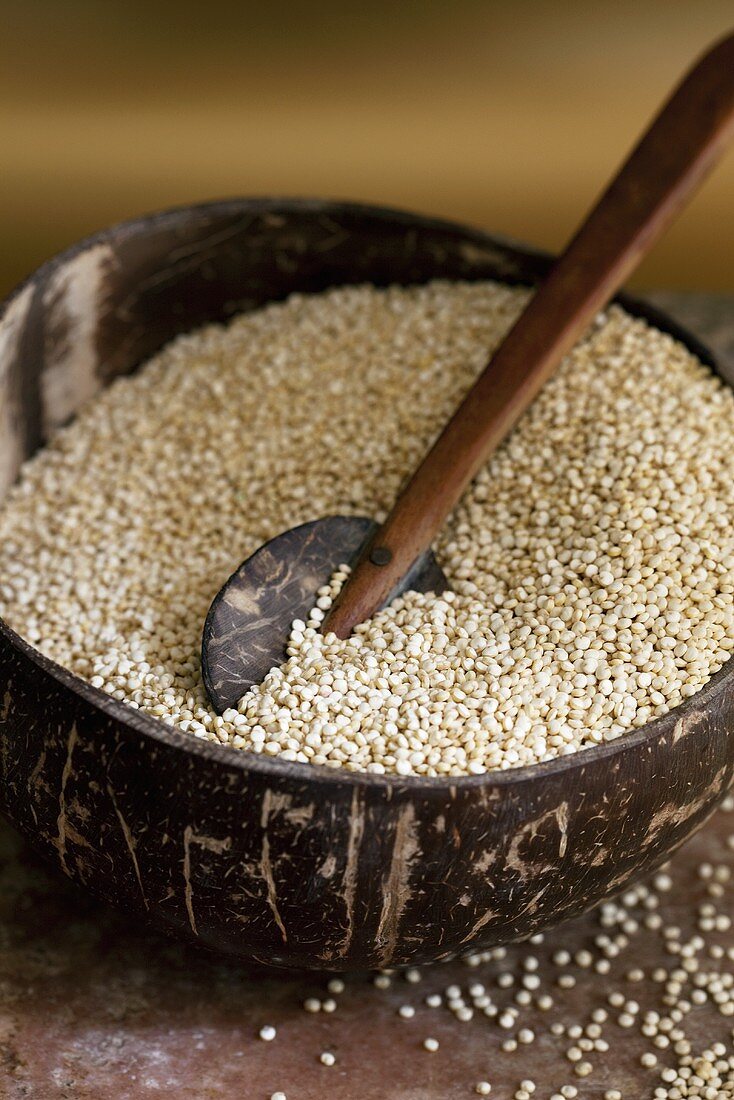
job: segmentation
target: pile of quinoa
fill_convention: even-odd
[[[308,622],[294,622],[286,662],[220,717],[206,700],[198,664],[201,630],[210,601],[234,569],[266,540],[296,524],[337,512],[384,517],[397,492],[527,300],[528,291],[493,283],[433,283],[415,288],[350,287],[288,300],[176,339],[131,378],[119,379],[27,464],[0,512],[0,615],[43,653],[118,699],[194,736],[286,759],[378,773],[460,775],[531,764],[614,739],[668,711],[701,688],[734,651],[734,478],[734,394],[681,344],[615,306],[602,313],[456,507],[435,548],[453,591],[440,596],[408,593],[342,641],[318,629],[346,570],[324,587]]]

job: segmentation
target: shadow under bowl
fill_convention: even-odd
[[[339,969],[416,964],[528,936],[580,913],[660,863],[704,821],[731,783],[734,763],[734,676],[731,661],[683,706],[617,741],[537,766],[459,779],[420,779],[355,774],[265,758],[197,740],[115,700],[48,660],[0,621],[0,808],[39,851],[79,884],[118,907],[212,948],[275,965]],[[435,279],[494,279],[531,285],[547,270],[550,257],[462,226],[377,207],[322,201],[242,199],[177,209],[112,227],[76,245],[39,269],[7,301],[0,316],[0,496],[13,483],[22,462],[113,378],[130,372],[177,334],[290,295],[348,283],[413,284]],[[626,308],[676,336],[716,370],[714,358],[693,337],[652,308],[622,297]]]

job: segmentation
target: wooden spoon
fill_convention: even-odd
[[[205,623],[202,650],[202,676],[212,704],[221,714],[283,659],[293,619],[306,617],[315,602],[317,589],[327,583],[339,563],[354,563],[352,572],[322,628],[343,637],[406,589],[441,592],[449,586],[430,550],[431,543],[469,483],[506,436],[589,323],[670,224],[719,157],[734,128],[734,33],[712,47],[678,86],[592,210],[407,483],[382,527],[364,517],[330,516],[288,531],[269,541],[238,568],[213,601]]]

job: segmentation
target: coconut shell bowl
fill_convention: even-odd
[[[582,912],[661,863],[710,815],[732,781],[734,765],[734,672],[731,661],[697,694],[662,718],[616,741],[536,766],[449,780],[355,774],[265,758],[197,740],[107,696],[52,662],[0,621],[0,809],[38,851],[78,884],[127,912],[208,947],[270,964],[339,970],[417,964],[525,937]],[[379,208],[320,201],[238,200],[184,208],[128,222],[87,239],[40,268],[5,304],[0,319],[0,493],[13,484],[21,463],[115,377],[129,373],[176,335],[297,292],[315,292],[343,283],[414,284],[437,278],[535,283],[549,269],[549,257],[461,226]],[[717,371],[713,356],[678,325],[644,305],[623,297],[625,307],[674,335]]]

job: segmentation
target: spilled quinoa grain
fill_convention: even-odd
[[[133,377],[118,380],[27,465],[0,512],[0,615],[49,657],[119,699],[197,737],[287,759],[379,773],[458,776],[534,763],[610,740],[664,713],[700,689],[734,650],[734,485],[730,463],[734,434],[734,394],[679,343],[614,306],[602,314],[463,498],[435,547],[454,591],[441,597],[409,593],[342,641],[317,629],[346,574],[342,569],[323,590],[308,622],[294,622],[286,661],[221,717],[208,707],[197,656],[209,602],[240,561],[281,530],[335,511],[383,517],[401,484],[523,306],[529,292],[494,283],[436,283],[414,288],[349,287],[288,300],[174,340]]]

